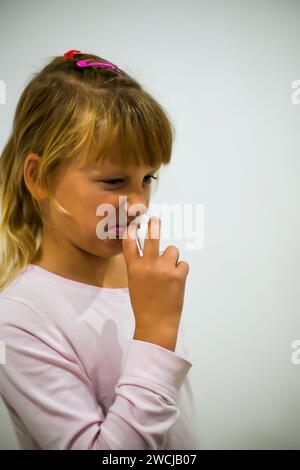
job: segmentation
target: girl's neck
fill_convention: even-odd
[[[108,268],[102,276],[101,279],[95,279],[94,272],[89,273],[92,275],[80,273],[80,270],[75,270],[72,268],[66,266],[64,267],[55,262],[40,258],[34,259],[31,263],[56,274],[82,283],[94,285],[98,287],[111,288],[128,288],[128,281],[126,263],[122,252],[114,257],[113,262],[110,263]]]

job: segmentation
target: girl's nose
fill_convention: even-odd
[[[145,194],[143,194],[135,192],[136,193],[133,193],[127,194],[127,200],[125,201],[124,210],[128,212],[130,211],[130,207],[132,206],[136,209],[138,205],[141,214],[147,212],[148,208],[149,201],[148,200],[146,196],[145,198]]]

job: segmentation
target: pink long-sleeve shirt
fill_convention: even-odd
[[[102,288],[74,281],[48,271],[36,265],[30,264],[21,271],[0,295],[0,339],[5,345],[5,363],[0,365],[0,394],[9,412],[21,449],[65,449],[96,450],[153,449],[199,449],[196,433],[196,412],[192,390],[187,375],[192,365],[188,358],[180,325],[175,352],[152,343],[133,339],[135,324],[128,288]]]

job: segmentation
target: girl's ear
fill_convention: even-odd
[[[23,170],[23,175],[25,184],[27,188],[32,195],[33,198],[40,201],[48,198],[40,185],[38,184],[37,179],[38,170],[40,163],[40,156],[36,154],[32,153],[27,155],[24,165]]]

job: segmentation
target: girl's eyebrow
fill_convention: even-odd
[[[113,167],[103,168],[100,166],[96,164],[89,164],[91,165],[86,165],[82,167],[81,168],[82,171],[91,171],[96,170],[100,172],[107,173],[111,173],[118,172],[122,173],[125,172],[126,174],[126,169],[122,169],[121,167]],[[146,168],[146,172],[153,172],[155,173],[161,167],[153,167],[149,166],[147,171],[147,169]]]

